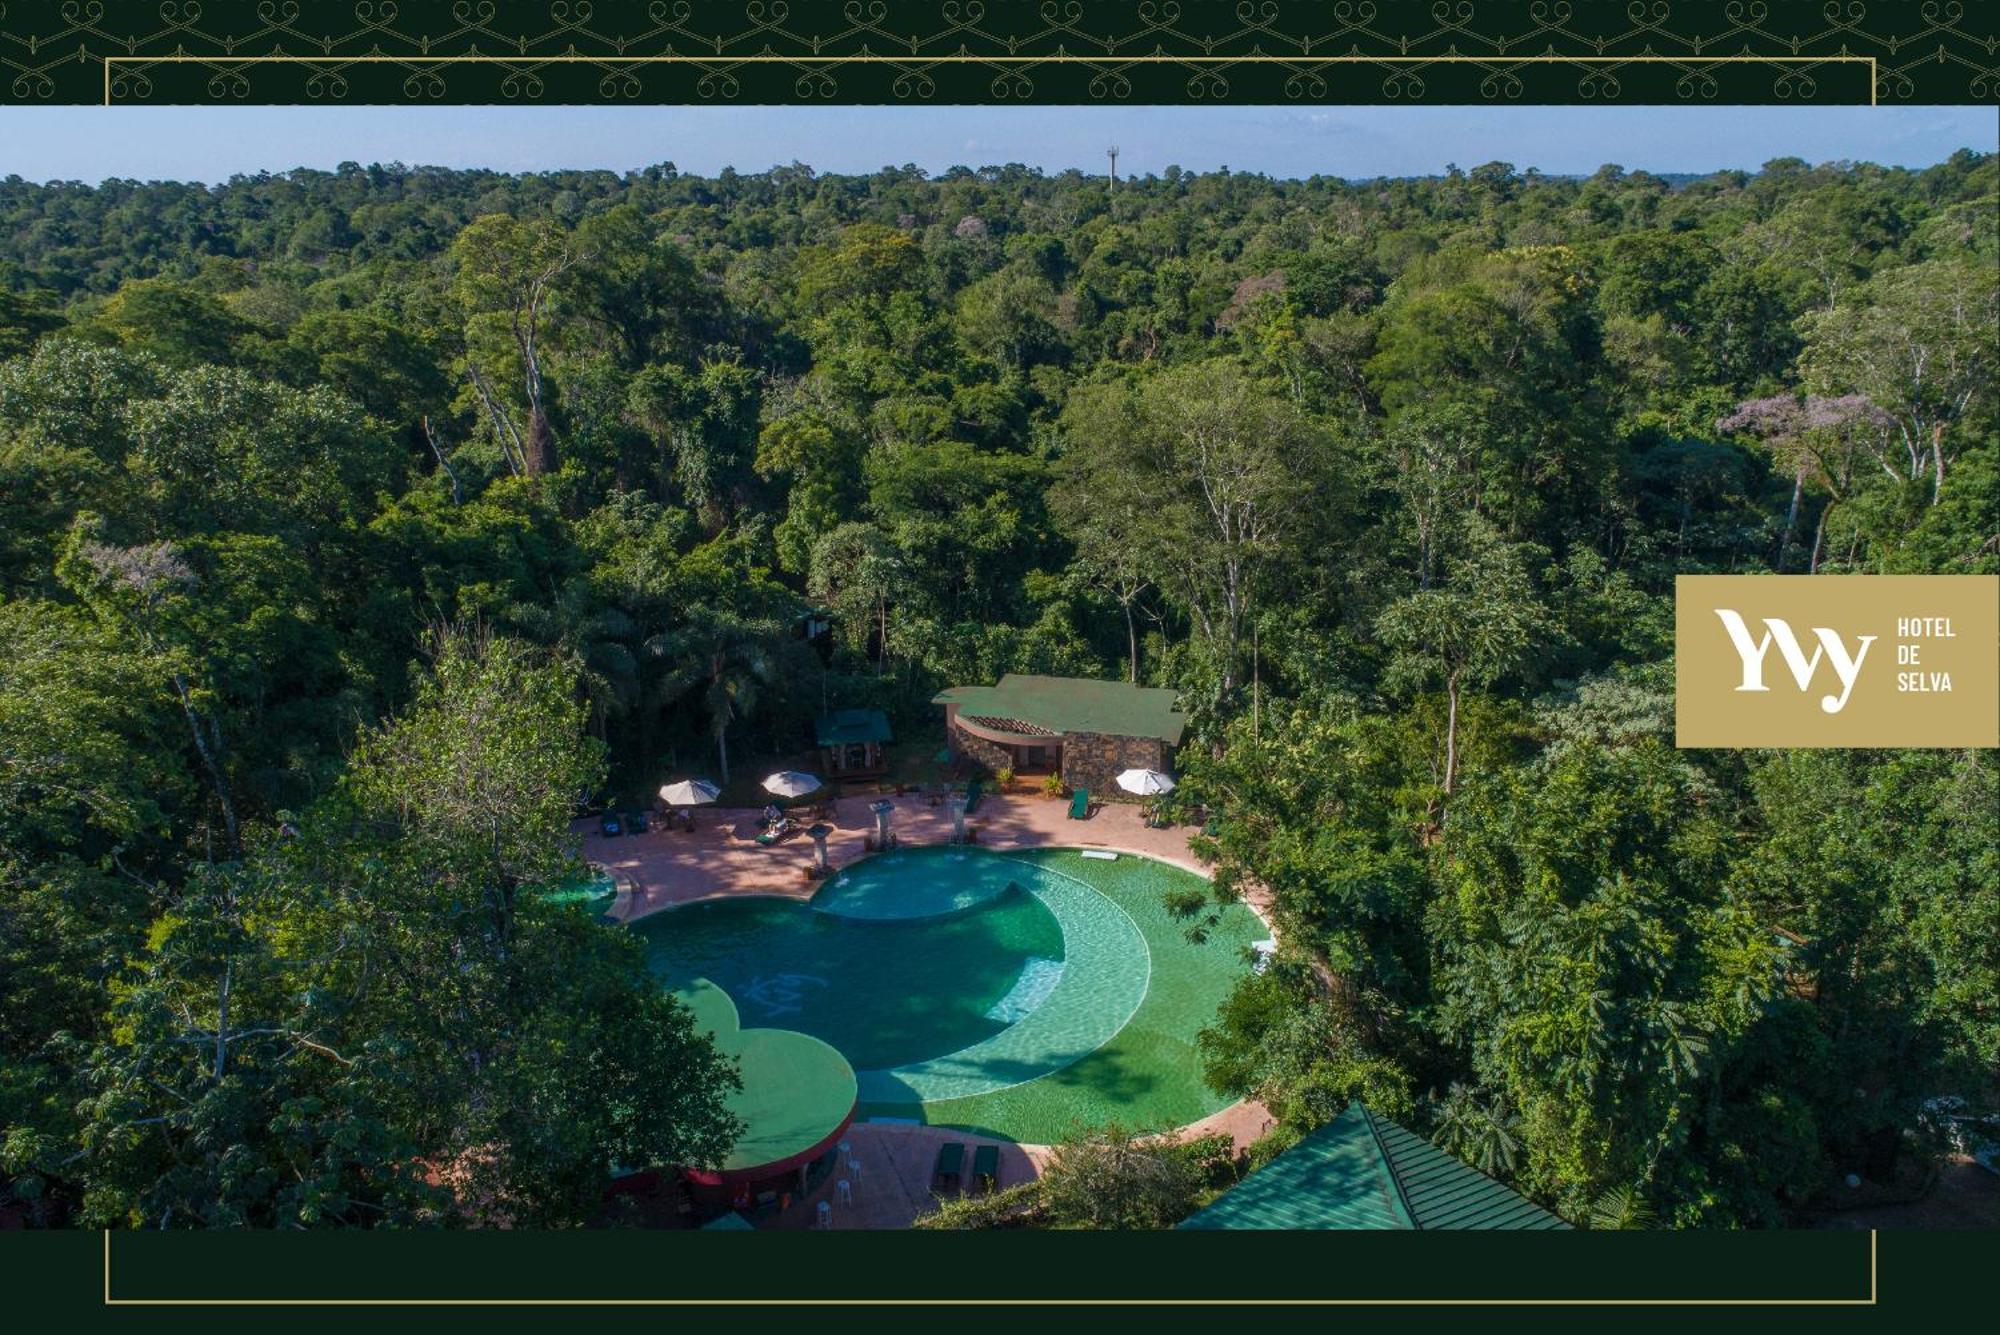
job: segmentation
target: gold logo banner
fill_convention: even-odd
[[[1676,744],[1682,747],[2000,747],[2000,576],[1819,576],[1681,576],[1676,579]]]

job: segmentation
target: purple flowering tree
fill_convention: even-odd
[[[1807,568],[1817,570],[1828,513],[1852,494],[1857,466],[1872,457],[1894,481],[1912,482],[1921,474],[1924,457],[1920,451],[1910,457],[1907,471],[1899,471],[1894,418],[1862,394],[1835,397],[1781,395],[1745,401],[1716,424],[1719,431],[1749,436],[1760,442],[1779,466],[1793,476],[1794,483],[1776,564],[1782,571],[1789,556],[1806,487],[1809,483],[1826,493],[1829,502],[1821,508]]]

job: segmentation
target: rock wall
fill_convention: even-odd
[[[949,740],[954,755],[970,761],[982,768],[989,775],[1003,768],[1012,768],[1013,758],[1007,747],[970,734],[954,721],[948,732]]]
[[[1130,768],[1168,769],[1168,747],[1159,740],[1106,734],[1074,733],[1062,737],[1062,780],[1068,787],[1088,789],[1096,799],[1115,800],[1125,796],[1115,783],[1117,775]],[[1016,768],[1015,756],[1008,747],[968,733],[953,720],[947,734],[953,754],[980,767],[988,776],[1002,768]]]
[[[1156,739],[1085,733],[1074,733],[1065,735],[1062,778],[1069,787],[1089,789],[1094,799],[1114,800],[1127,795],[1115,785],[1117,775],[1130,768],[1166,769],[1166,745]]]

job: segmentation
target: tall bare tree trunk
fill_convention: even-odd
[[[537,404],[530,412],[527,434],[523,449],[526,473],[530,476],[542,476],[554,472],[556,465],[554,438],[544,411]]]
[[[1459,688],[1457,676],[1453,674],[1447,680],[1448,702],[1447,747],[1445,768],[1443,778],[1443,791],[1446,796],[1451,795],[1454,786],[1456,765],[1456,731],[1459,709]]]
[[[1137,666],[1137,645],[1136,626],[1133,614],[1131,598],[1126,598],[1122,603],[1128,631],[1128,678],[1131,683],[1136,685],[1138,681]]]
[[[229,1022],[229,1006],[233,975],[233,960],[226,963],[219,990],[217,1026],[214,1037],[212,1079],[218,1083],[225,1075]]]
[[[219,738],[195,707],[185,680],[179,673],[174,673],[172,680],[198,755],[219,804],[232,857],[240,856],[242,852],[238,820],[228,785],[219,765]]]
[[[1777,570],[1782,573],[1793,537],[1801,502],[1803,485],[1803,468],[1795,473],[1795,483],[1790,502],[1776,565]]]
[[[1941,498],[1941,491],[1945,470],[1945,463],[1942,453],[1942,437],[1946,428],[1942,422],[1933,427],[1931,434],[1931,448],[1934,477],[1932,504],[1936,505]]]
[[[450,479],[453,504],[461,503],[461,494],[459,480],[440,445],[432,429],[429,415],[425,414],[421,419],[423,432],[441,470]]]

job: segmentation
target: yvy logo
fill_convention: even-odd
[[[1993,576],[1678,576],[1675,589],[1675,742],[1682,747],[1723,748],[1853,747],[2000,747],[2000,579]]]
[[[1738,692],[1763,692],[1772,689],[1764,683],[1765,659],[1774,644],[1800,690],[1807,692],[1824,656],[1840,683],[1839,695],[1822,695],[1819,707],[1828,714],[1837,714],[1846,706],[1870,646],[1880,637],[1873,635],[1857,635],[1857,647],[1851,654],[1841,634],[1828,627],[1811,628],[1819,644],[1809,659],[1787,620],[1779,618],[1761,618],[1765,631],[1761,639],[1754,639],[1743,616],[1734,609],[1720,607],[1716,610],[1742,663],[1743,673]]]

